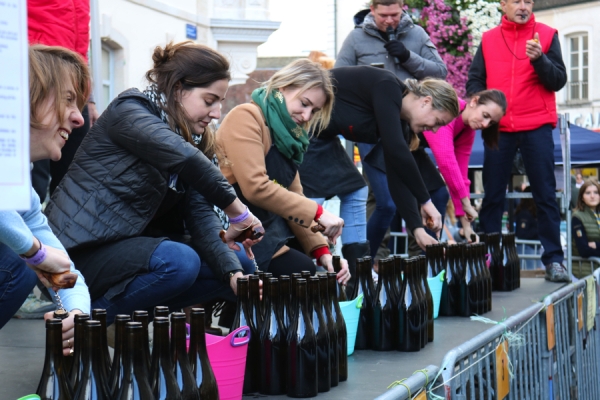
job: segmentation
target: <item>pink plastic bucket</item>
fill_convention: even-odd
[[[250,327],[244,326],[235,330],[225,337],[206,334],[206,341],[208,356],[218,385],[220,400],[238,400],[242,398],[248,343],[250,339]],[[235,337],[244,331],[246,336],[240,337]]]

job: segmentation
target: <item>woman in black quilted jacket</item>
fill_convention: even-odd
[[[146,75],[150,85],[142,92],[136,89],[127,90],[114,99],[87,135],[66,175],[53,195],[46,212],[51,226],[82,273],[90,289],[93,308],[107,308],[109,324],[116,314],[125,314],[162,305],[179,308],[220,298],[233,299],[237,280],[244,272],[232,249],[240,249],[233,239],[246,228],[262,229],[261,222],[249,212],[211,160],[215,152],[214,140],[209,124],[220,117],[220,107],[230,80],[229,63],[222,55],[206,46],[185,42],[156,48],[153,55],[154,66]],[[224,236],[226,243],[218,236],[222,225],[214,205],[229,217],[230,225]],[[250,256],[253,240],[247,239],[243,244]]]

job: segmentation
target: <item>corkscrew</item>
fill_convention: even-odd
[[[57,306],[57,310],[65,310],[64,306],[62,302],[59,293],[58,295],[58,291],[55,291],[54,294],[54,296],[56,300]]]
[[[78,275],[71,272],[72,271],[67,271],[63,273],[55,274],[44,271],[41,271],[42,276],[44,276],[52,286],[52,291],[56,300],[57,305],[57,309],[55,314],[65,314],[65,312],[68,317],[68,313],[63,304],[59,294],[58,293],[58,289],[68,289],[74,287],[78,277]]]
[[[250,226],[249,227],[241,231],[239,235],[233,241],[240,243],[247,239],[257,240],[264,236],[265,232],[263,226],[258,226],[254,227]],[[226,231],[221,229],[219,235],[224,244],[227,242],[225,237]],[[260,272],[259,267],[254,257],[250,258],[251,262],[252,261],[255,268],[256,272]]]

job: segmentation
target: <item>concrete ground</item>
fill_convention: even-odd
[[[409,377],[415,371],[431,364],[438,365],[449,350],[489,328],[489,325],[458,317],[443,317],[435,320],[435,340],[419,352],[415,353],[356,351],[349,359],[349,379],[327,393],[319,394],[318,398],[323,400],[364,399],[371,399],[386,391],[387,386],[394,381]],[[0,332],[0,400],[15,400],[27,394],[35,393],[43,365],[45,340],[44,323],[40,320],[24,320],[12,319]],[[497,321],[517,313],[563,285],[546,282],[539,278],[526,278],[521,281],[521,288],[513,292],[493,292],[493,311],[484,316]],[[288,396],[272,396],[273,399],[284,399]]]

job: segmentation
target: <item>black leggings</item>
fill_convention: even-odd
[[[273,277],[278,277],[282,275],[287,275],[291,276],[292,273],[299,273],[303,271],[309,271],[313,276],[316,272],[316,267],[312,259],[305,254],[297,250],[290,248],[290,250],[283,254],[271,260],[267,272],[273,273]]]

